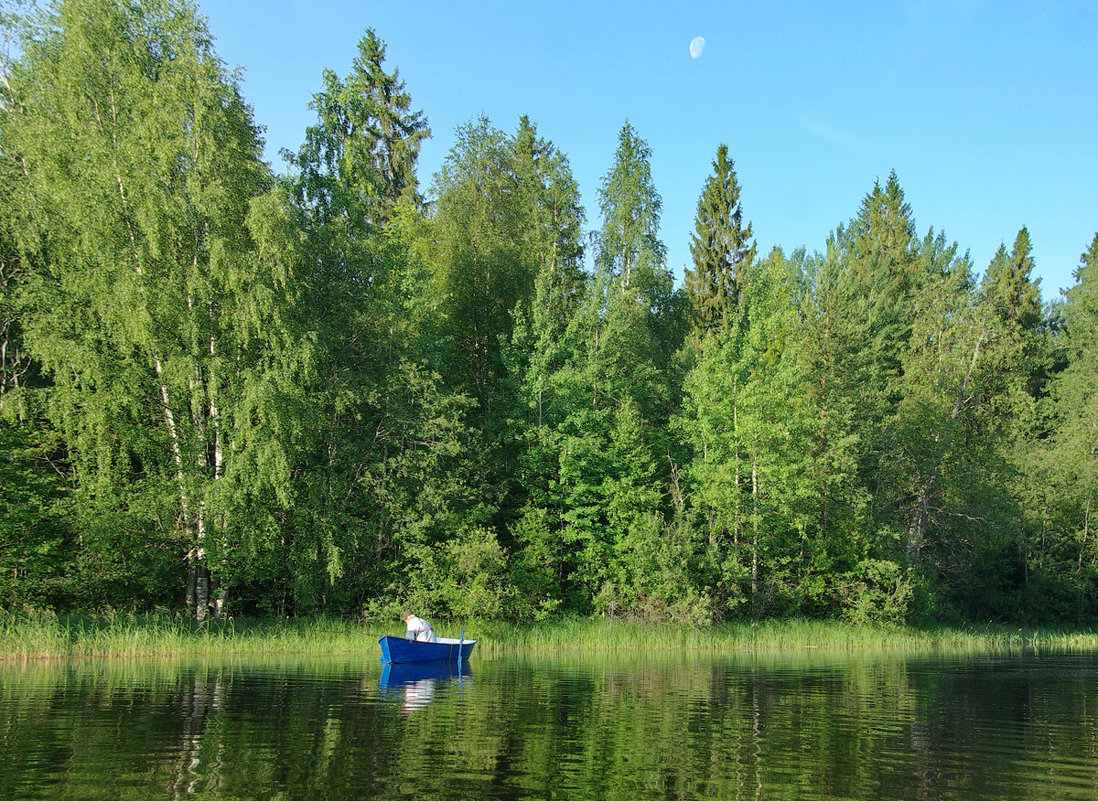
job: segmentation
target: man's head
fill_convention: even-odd
[[[413,612],[406,610],[401,613],[401,620],[406,623],[409,618],[413,617]]]

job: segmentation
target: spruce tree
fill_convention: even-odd
[[[1010,252],[1006,251],[1005,245],[1001,245],[993,258],[981,283],[983,302],[989,305],[1001,321],[1022,330],[1033,331],[1041,321],[1042,312],[1039,282],[1032,280],[1031,275],[1034,267],[1028,230],[1024,227],[1018,232]]]
[[[399,199],[404,198],[417,207],[421,202],[415,170],[422,140],[431,135],[422,111],[411,111],[411,98],[397,70],[387,74],[383,65],[387,46],[369,28],[360,40],[350,73],[344,79],[325,69],[323,76],[324,89],[315,95],[310,106],[317,112],[318,122],[306,130],[306,141],[296,154],[283,150],[283,155],[297,171],[295,186],[300,203],[317,215],[345,214],[352,203],[357,205],[357,218],[348,221],[356,226],[383,227],[392,217]]]
[[[696,330],[703,334],[729,325],[735,308],[740,302],[740,285],[755,256],[756,247],[753,241],[751,223],[743,224],[739,185],[737,181],[733,162],[728,156],[728,146],[720,144],[713,162],[713,174],[708,177],[698,201],[690,248],[694,267],[686,271],[685,280],[695,316],[694,325]]]

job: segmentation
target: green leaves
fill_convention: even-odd
[[[249,205],[271,185],[260,157],[260,140],[238,89],[213,52],[208,33],[190,5],[166,0],[137,7],[99,0],[71,0],[59,5],[55,28],[41,41],[31,43],[11,82],[21,110],[4,121],[5,154],[18,156],[25,169],[19,188],[22,204],[33,214],[35,239],[22,242],[28,257],[42,267],[29,283],[30,308],[25,325],[27,345],[51,377],[48,409],[67,441],[88,521],[108,539],[112,526],[103,516],[143,507],[156,515],[120,526],[138,538],[162,539],[182,556],[216,552],[218,561],[229,558],[238,511],[259,500],[287,505],[293,407],[288,401],[306,358],[295,315],[285,240],[272,244],[280,211],[270,199],[261,214],[250,214]],[[117,505],[87,502],[96,496],[117,496]],[[259,248],[249,222],[265,244]]]
[[[18,16],[4,32],[26,30],[6,71],[0,115],[0,486],[0,555],[4,603],[145,604],[176,601],[190,567],[196,588],[219,580],[245,610],[351,612],[405,599],[447,614],[541,618],[564,611],[698,623],[740,615],[807,614],[896,623],[922,610],[954,609],[984,615],[1037,614],[1051,598],[1058,614],[1085,615],[1098,567],[1095,376],[1098,372],[1098,238],[1085,254],[1075,285],[1052,313],[1041,306],[1028,230],[1001,249],[978,284],[967,256],[933,229],[921,238],[895,173],[871,188],[849,223],[838,227],[819,252],[756,254],[728,147],[719,146],[698,201],[687,290],[676,290],[659,229],[662,202],[651,175],[651,149],[629,122],[622,127],[597,194],[601,228],[590,236],[569,161],[525,116],[507,133],[482,116],[461,127],[425,205],[414,172],[427,125],[374,31],[366,30],[347,75],[324,72],[312,105],[317,117],[278,180],[263,165],[258,128],[194,6],[183,0],[62,0],[44,20]]]

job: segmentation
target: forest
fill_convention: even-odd
[[[485,116],[471,117],[429,186],[416,180],[418,149],[431,130],[375,31],[365,30],[349,75],[318,75],[314,120],[279,172],[263,159],[262,132],[197,7],[188,0],[60,0],[44,11],[14,2],[3,7],[0,77],[0,602],[6,610],[186,610],[189,615],[327,615],[390,620],[406,605],[428,616],[529,621],[589,616],[693,625],[796,616],[889,624],[941,621],[1098,623],[1098,237],[1083,243],[1074,285],[1052,304],[1042,303],[1028,230],[1008,231],[990,264],[978,265],[941,230],[918,231],[897,174],[869,185],[859,207],[817,247],[758,253],[729,148],[697,155],[713,166],[698,196],[690,266],[678,287],[660,237],[661,201],[643,134],[626,121],[608,152],[591,229],[567,157],[524,116],[502,130]]]

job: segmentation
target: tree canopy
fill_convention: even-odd
[[[651,171],[652,147],[628,120],[610,143],[591,230],[568,158],[527,115],[502,129],[482,114],[461,125],[441,167],[422,191],[416,161],[430,128],[375,30],[365,30],[347,75],[318,75],[311,123],[279,174],[262,160],[262,139],[236,75],[222,65],[205,22],[190,0],[59,0],[41,12],[6,5],[1,22],[11,58],[0,64],[0,596],[6,608],[185,608],[201,619],[209,613],[388,615],[409,604],[429,615],[526,618],[594,614],[699,625],[732,618],[801,615],[869,622],[984,619],[1094,623],[1098,609],[1098,235],[1083,254],[1072,287],[1054,304],[1042,304],[1030,231],[1017,228],[982,271],[942,230],[919,229],[896,172],[871,183],[859,206],[815,249],[756,251],[749,205],[728,146],[719,144],[699,193],[689,267],[678,287],[660,231],[662,201]]]

